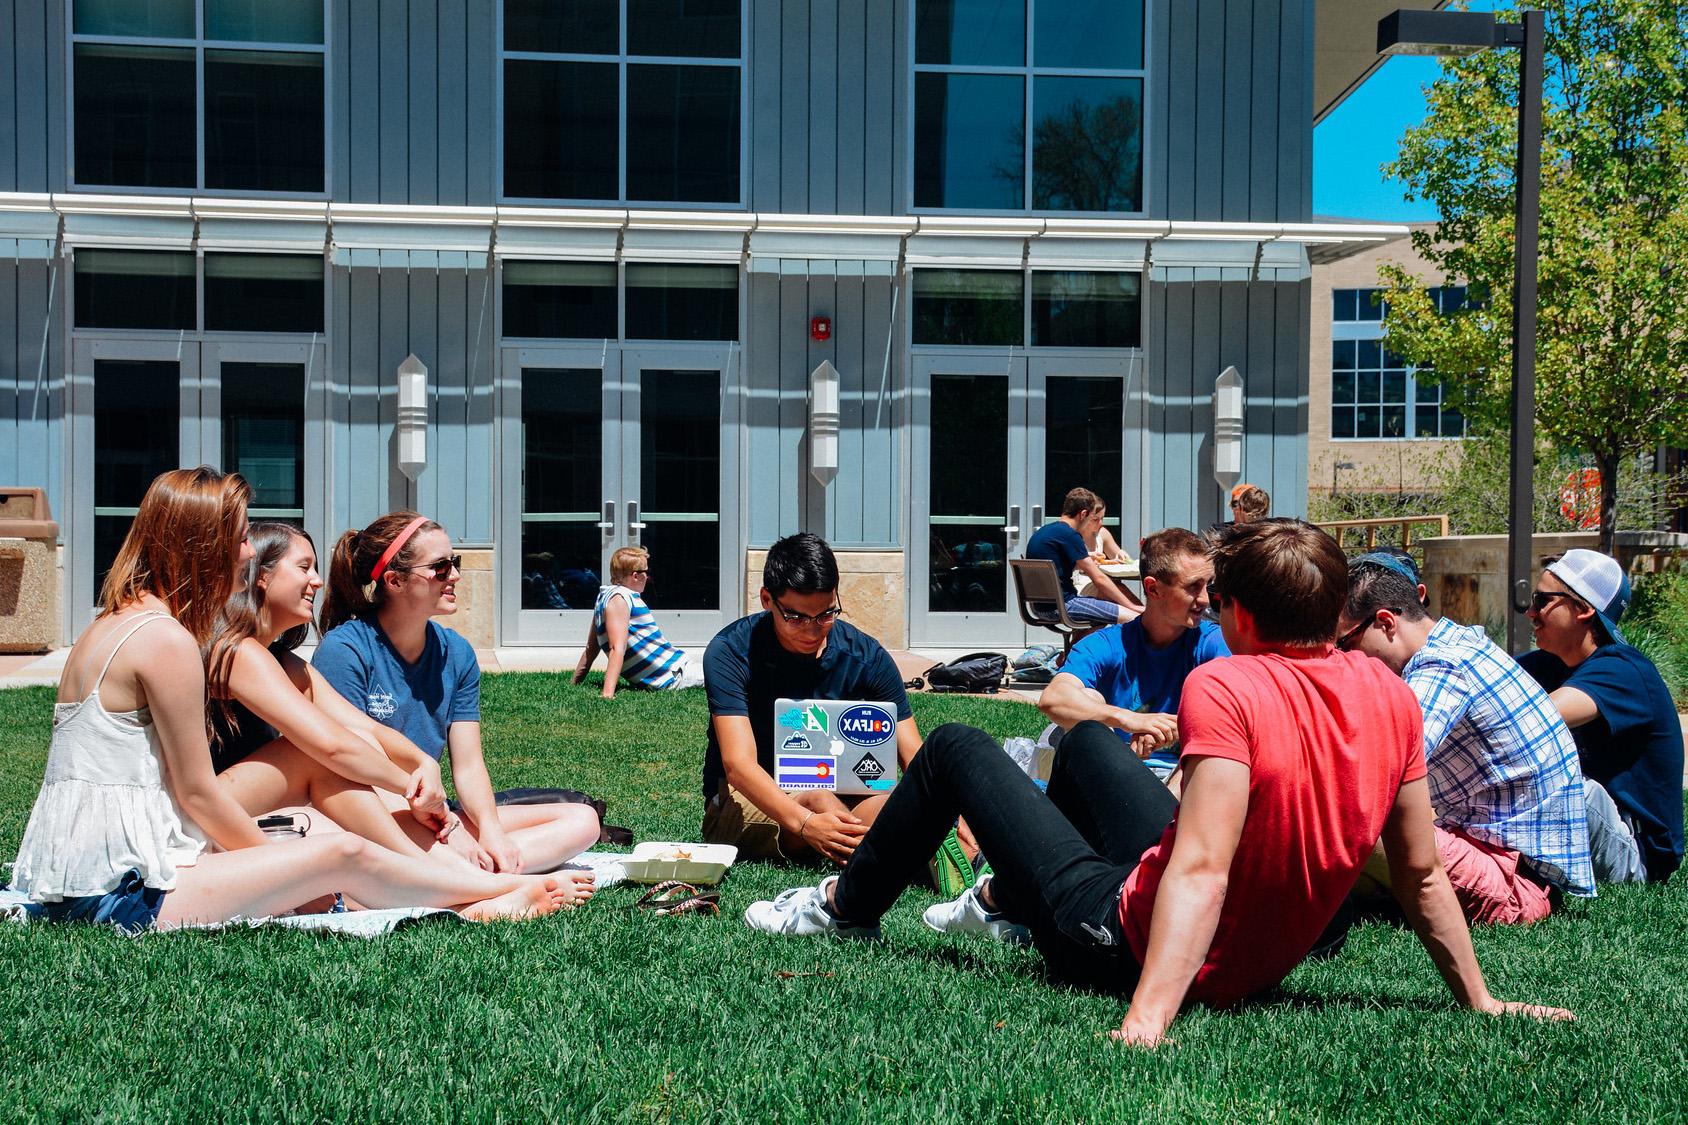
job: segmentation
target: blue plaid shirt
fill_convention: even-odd
[[[1595,895],[1581,773],[1575,742],[1545,691],[1478,627],[1461,626],[1443,618],[1433,626],[1425,646],[1404,665],[1402,676],[1418,697],[1423,711],[1429,794],[1439,825],[1526,856],[1542,879],[1574,896]]]

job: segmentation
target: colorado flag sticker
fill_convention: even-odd
[[[776,753],[775,783],[783,790],[823,789],[830,790],[835,789],[836,758],[829,755]]]

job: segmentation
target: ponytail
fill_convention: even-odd
[[[387,550],[412,522],[423,518],[413,511],[399,510],[380,517],[362,530],[350,530],[341,535],[331,550],[326,597],[319,621],[319,634],[324,635],[345,622],[374,614],[382,601],[381,584],[371,578],[373,570]],[[389,570],[404,569],[413,563],[415,532],[388,563]],[[431,520],[424,520],[415,531],[444,530],[439,524]]]

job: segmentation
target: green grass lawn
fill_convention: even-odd
[[[743,927],[749,901],[816,878],[814,870],[741,864],[724,883],[722,916],[653,918],[630,909],[639,890],[617,887],[575,914],[487,926],[424,924],[374,942],[270,930],[122,938],[90,929],[0,926],[0,959],[11,966],[0,989],[0,1117],[172,1120],[1002,1120],[1419,1120],[1680,1119],[1688,1086],[1688,894],[1682,886],[1614,890],[1535,927],[1479,932],[1476,947],[1495,994],[1572,1007],[1581,1021],[1557,1026],[1479,1017],[1457,1010],[1411,934],[1375,924],[1357,930],[1338,959],[1298,969],[1275,998],[1234,1013],[1190,1012],[1175,1025],[1175,1044],[1152,1055],[1120,1047],[1100,1034],[1121,1020],[1124,1001],[1051,988],[1034,953],[927,933],[918,918],[931,896],[911,889],[886,919],[880,945],[763,937]],[[567,784],[606,796],[612,822],[631,825],[640,839],[696,838],[704,706],[701,691],[671,697],[623,693],[611,704],[557,675],[491,675],[484,686],[489,762],[498,785]],[[0,691],[0,855],[13,856],[42,773],[51,691]],[[1024,703],[916,696],[922,729],[959,718],[1006,736],[1037,733],[1040,717]]]

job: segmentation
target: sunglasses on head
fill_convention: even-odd
[[[462,555],[452,555],[432,562],[406,567],[395,567],[391,569],[409,572],[429,571],[435,581],[444,582],[449,579],[451,572],[455,570],[461,571]]]

